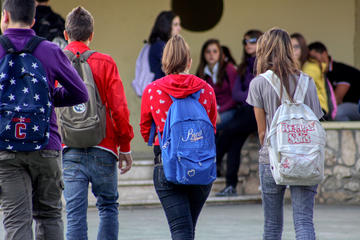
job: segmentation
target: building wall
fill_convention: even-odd
[[[217,38],[231,49],[236,61],[240,60],[242,53],[241,41],[245,31],[254,28],[264,31],[274,26],[286,29],[289,33],[300,32],[305,36],[308,42],[319,40],[323,41],[329,49],[331,55],[336,59],[352,65],[355,63],[354,56],[355,48],[357,53],[357,64],[360,65],[359,32],[359,9],[360,5],[358,0],[339,1],[335,0],[322,0],[314,1],[310,0],[296,1],[280,0],[276,1],[256,0],[250,1],[224,0],[224,10],[222,20],[212,29],[202,33],[183,30],[182,34],[190,45],[193,61],[191,72],[195,73],[199,58],[200,49],[204,41],[210,38]],[[131,87],[131,82],[134,76],[134,69],[137,56],[143,45],[143,40],[147,38],[157,14],[162,10],[169,10],[171,6],[171,0],[119,0],[109,0],[105,1],[85,0],[76,1],[68,0],[51,0],[52,8],[65,17],[74,6],[82,5],[92,13],[95,19],[95,36],[92,47],[98,50],[112,55],[117,63],[125,87],[131,114],[131,120],[135,133],[135,138],[132,143],[133,152],[140,153],[149,151],[139,134],[140,104],[140,99],[136,97]],[[357,26],[356,37],[355,36],[355,25]]]
[[[325,160],[324,179],[317,189],[316,201],[320,203],[333,204],[351,204],[360,205],[360,160],[359,156],[360,138],[360,130],[352,128],[345,129],[338,125],[330,124],[337,127],[332,127],[328,125],[326,131],[327,137],[327,141],[325,149]],[[258,157],[259,142],[256,135],[250,135],[241,152],[241,164],[239,172],[239,178],[241,182],[237,187],[237,191],[242,195],[260,194],[259,188]]]
[[[356,67],[360,69],[360,0],[356,0],[355,3],[355,28],[354,47],[354,64]]]

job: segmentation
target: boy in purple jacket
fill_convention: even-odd
[[[36,239],[43,240],[64,239],[63,231],[61,195],[63,187],[61,169],[61,141],[56,121],[56,116],[53,107],[76,105],[88,101],[87,90],[83,82],[62,51],[57,45],[47,41],[41,41],[32,54],[40,61],[46,73],[52,107],[51,111],[49,137],[48,143],[43,149],[31,152],[11,151],[0,149],[0,205],[4,214],[3,222],[6,233],[5,240],[16,239],[32,240],[32,219],[36,220]],[[2,7],[1,30],[9,39],[17,51],[22,50],[30,39],[34,38],[35,32],[30,28],[34,25],[35,1],[31,0],[5,0]],[[0,46],[0,60],[4,62],[5,50]],[[63,87],[54,88],[56,79]]]

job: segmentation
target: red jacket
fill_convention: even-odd
[[[134,136],[132,127],[129,122],[129,111],[127,106],[127,102],[122,82],[120,78],[116,64],[111,56],[96,52],[89,57],[88,62],[92,71],[94,79],[103,103],[106,107],[106,136],[103,140],[97,147],[103,148],[111,151],[118,156],[118,146],[121,152],[130,152],[130,141]],[[89,47],[83,43],[75,41],[70,43],[65,49],[71,51],[75,54],[78,52],[82,53],[89,49]]]
[[[153,119],[158,129],[162,134],[168,110],[172,102],[170,95],[176,98],[184,98],[189,95],[198,91],[201,90],[199,101],[205,108],[212,123],[215,129],[216,127],[217,107],[215,95],[213,88],[203,80],[193,75],[168,75],[149,84],[145,89],[142,97],[141,112],[140,131],[146,143],[149,139],[149,135]],[[156,143],[158,146],[158,141]]]

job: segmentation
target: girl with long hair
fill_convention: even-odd
[[[308,105],[319,119],[323,116],[317,95],[314,81],[308,76],[302,73],[298,68],[296,60],[294,57],[293,48],[290,37],[286,31],[278,28],[272,28],[263,34],[258,41],[256,56],[257,58],[256,71],[257,76],[251,81],[247,102],[254,107],[254,111],[258,128],[258,132],[261,148],[259,155],[259,169],[264,215],[264,229],[263,240],[273,239],[280,240],[281,238],[283,226],[283,210],[284,196],[286,185],[276,185],[271,172],[269,161],[268,145],[266,139],[272,119],[281,102],[281,98],[286,94],[292,99],[300,77],[306,78],[309,82],[307,91],[305,95],[304,104]],[[315,233],[313,221],[313,211],[317,185],[313,186],[290,186],[295,231],[297,239],[315,240]],[[280,80],[281,89],[279,98],[275,91],[268,81],[260,74],[264,73],[270,69]]]
[[[188,45],[181,36],[175,34],[167,43],[164,49],[162,60],[162,66],[166,76],[152,83],[147,86],[142,97],[140,131],[145,141],[148,143],[152,122],[154,122],[157,130],[162,134],[170,105],[172,104],[171,96],[175,98],[184,98],[192,94],[200,91],[199,101],[206,111],[215,129],[217,115],[215,94],[213,89],[203,80],[195,76],[188,73],[192,62]],[[205,202],[211,190],[212,184],[204,185],[186,185],[174,184],[165,178],[161,157],[161,152],[158,141],[156,139],[154,150],[155,157],[154,180],[155,189],[165,212],[173,240],[193,240],[195,237],[195,228],[198,217]],[[213,132],[208,134],[214,134]]]
[[[238,147],[234,143],[230,148],[228,143],[225,148],[224,142],[225,140],[222,136],[222,130],[230,123],[234,116],[236,111],[236,103],[232,97],[232,91],[236,77],[236,69],[230,62],[226,62],[223,53],[220,43],[217,39],[209,39],[202,45],[200,62],[197,71],[197,76],[205,80],[209,85],[213,87],[216,96],[218,113],[217,126],[218,133],[216,134],[217,172],[218,176],[222,176],[221,167],[222,158],[227,151],[228,153],[228,159],[234,159],[236,156],[230,152],[235,152]],[[229,194],[236,195],[236,191],[234,187]]]
[[[208,39],[203,45],[201,51],[201,56],[199,65],[197,71],[197,76],[203,79],[214,88],[215,93],[218,106],[218,110],[219,114],[218,120],[217,129],[220,130],[231,120],[235,112],[235,108],[236,104],[232,97],[232,89],[235,81],[236,75],[236,70],[234,66],[229,62],[225,62],[222,49],[220,43],[217,39]]]
[[[155,75],[153,80],[155,80],[165,76],[164,72],[162,70],[161,65],[161,61],[164,47],[166,43],[171,37],[176,35],[180,33],[181,29],[180,22],[180,18],[171,11],[162,11],[157,17],[147,42],[151,45],[149,52],[149,59],[150,69]]]

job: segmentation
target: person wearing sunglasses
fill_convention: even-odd
[[[238,181],[238,172],[240,167],[241,157],[241,149],[249,134],[256,131],[256,122],[252,107],[248,104],[245,101],[248,95],[249,84],[254,77],[254,67],[256,51],[256,44],[258,39],[262,34],[262,32],[258,30],[250,30],[245,33],[242,41],[243,47],[243,53],[242,60],[237,69],[237,75],[232,92],[232,97],[236,104],[235,113],[232,119],[224,128],[217,144],[217,148],[220,149],[217,153],[218,154],[217,159],[221,161],[225,153],[227,152],[226,184],[224,188],[215,195],[220,197],[233,196],[237,195],[236,189]],[[221,167],[221,162],[218,161],[218,166]]]

